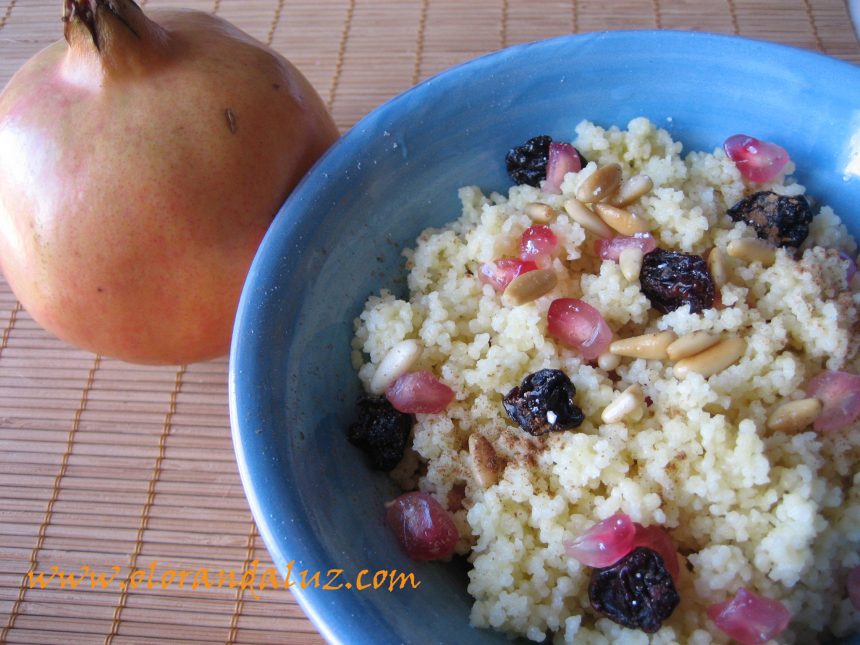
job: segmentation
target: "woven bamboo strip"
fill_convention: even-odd
[[[246,587],[240,586],[236,591],[235,605],[231,616],[228,636],[226,641],[226,645],[234,645],[237,641],[239,621],[242,615],[246,599]],[[255,550],[256,526],[253,520],[251,520],[246,543],[246,556],[243,565],[243,571],[249,570],[255,556]],[[256,592],[249,592],[251,596],[256,596]]]
[[[173,389],[170,396],[170,402],[164,418],[163,428],[159,438],[157,455],[153,471],[148,483],[147,492],[147,498],[142,510],[132,553],[129,562],[129,569],[134,569],[137,565],[137,560],[143,546],[143,534],[146,529],[150,510],[154,502],[155,494],[155,487],[159,479],[167,437],[170,431],[172,419],[176,409],[176,400],[180,389],[185,368],[177,370]],[[122,614],[128,599],[128,591],[126,586],[122,590],[113,615],[113,619],[108,634],[105,639],[105,645],[109,645],[111,641],[118,633],[121,622]]]
[[[78,430],[81,416],[86,407],[88,394],[92,388],[96,372],[100,363],[100,357],[96,356],[90,369],[86,383],[81,393],[80,402],[78,407],[74,414],[72,425],[69,431],[67,445],[61,461],[61,465],[52,485],[51,492],[43,518],[39,526],[37,541],[31,552],[28,570],[34,570],[38,564],[38,557],[51,523],[53,507],[59,495],[60,487],[69,459],[76,434]],[[4,641],[14,626],[25,598],[27,588],[22,578],[19,588],[19,592],[10,610],[8,619],[0,632],[0,642]]]

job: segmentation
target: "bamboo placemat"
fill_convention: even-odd
[[[32,321],[0,278],[0,643],[323,643],[288,591],[242,589],[241,575],[256,566],[259,573],[273,566],[251,520],[232,456],[226,392],[227,359],[178,367],[154,368],[131,365],[79,351],[49,336]],[[150,0],[145,7],[185,6],[219,14],[287,56],[305,73],[326,101],[342,131],[380,103],[445,68],[507,45],[569,33],[611,29],[665,28],[735,33],[816,50],[860,64],[860,47],[843,0],[472,0]],[[61,0],[0,0],[0,87],[29,56],[60,36]],[[104,590],[89,580],[62,588],[57,579],[31,588],[29,572],[51,571],[118,574]],[[120,582],[139,569],[138,588],[120,588]],[[235,574],[233,587],[226,576],[217,588],[219,571]],[[160,587],[172,570],[176,577],[166,590]],[[180,571],[188,572],[184,589],[178,589]],[[205,571],[211,588],[206,588],[200,571]],[[199,577],[197,590],[189,588],[195,576]]]

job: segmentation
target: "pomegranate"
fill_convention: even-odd
[[[736,134],[727,138],[724,143],[724,150],[729,158],[733,161],[743,177],[750,181],[759,183],[771,181],[777,177],[790,159],[788,153],[779,145],[742,134]]]
[[[638,233],[633,236],[625,236],[621,235],[608,239],[601,239],[595,240],[594,245],[595,250],[599,257],[604,260],[610,260],[618,262],[623,251],[627,249],[640,249],[646,255],[657,248],[656,241],[652,235],[647,233]]]
[[[424,492],[416,491],[406,493],[386,504],[386,523],[407,555],[414,560],[436,560],[449,558],[452,554],[459,538],[459,533],[451,516],[434,497]]]
[[[433,414],[443,412],[455,397],[454,391],[449,387],[440,381],[430,371],[418,371],[416,372],[409,372],[401,376],[386,389],[385,396],[396,410],[405,413],[426,413]]]
[[[525,230],[521,237],[520,246],[520,257],[524,262],[529,261],[535,262],[538,266],[547,267],[551,266],[552,257],[558,246],[558,239],[550,227],[545,225],[537,225],[529,227]]]
[[[586,360],[595,359],[607,350],[612,341],[612,332],[602,315],[595,308],[581,300],[570,298],[563,298],[552,301],[547,313],[547,326],[549,334],[560,341],[564,345],[578,350],[582,357]]]
[[[665,529],[656,525],[644,526],[631,520],[629,516],[623,513],[617,513],[594,525],[577,538],[564,542],[567,554],[587,566],[600,568],[613,565],[638,547],[646,547],[658,553],[663,561],[666,569],[674,581],[678,579],[680,568],[677,557],[677,549],[671,537]]]
[[[146,363],[185,363],[219,356],[227,351],[240,290],[257,246],[282,202],[306,171],[339,135],[319,95],[287,60],[223,20],[198,11],[153,11],[147,15],[131,0],[63,0],[64,39],[46,48],[21,67],[0,96],[0,266],[16,296],[39,324],[66,341],[92,351],[130,361]]]
[[[854,422],[860,415],[860,376],[846,372],[836,371],[824,371],[813,378],[806,386],[806,395],[820,399],[822,408],[813,425],[814,429],[819,432],[826,432],[840,430]]]
[[[574,539],[564,543],[567,554],[587,566],[594,567],[606,567],[615,563],[633,550],[636,531],[636,525],[627,514],[620,513],[616,514],[594,525],[581,535]]]
[[[546,174],[546,179],[541,184],[541,188],[548,193],[561,194],[561,185],[567,173],[580,171],[583,165],[581,156],[573,145],[566,143],[552,142],[549,146]]]
[[[478,274],[479,280],[483,283],[491,285],[496,291],[503,292],[510,282],[521,274],[530,271],[537,270],[538,266],[533,261],[525,261],[517,259],[499,259],[494,262],[486,263],[481,266]]]
[[[710,605],[707,609],[707,614],[717,627],[733,639],[744,645],[760,645],[774,639],[788,626],[791,616],[787,608],[779,601],[761,596],[740,587],[734,597],[723,602]]]

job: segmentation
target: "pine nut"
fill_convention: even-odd
[[[700,374],[706,378],[718,373],[735,363],[742,357],[746,349],[746,343],[742,338],[732,337],[721,341],[707,349],[695,355],[683,359],[674,364],[673,375],[679,379],[686,377],[689,373],[694,372]]]
[[[598,169],[591,175],[584,180],[577,190],[576,194],[576,198],[585,203],[593,203],[598,202],[612,195],[618,188],[621,183],[622,177],[622,171],[619,164],[609,164]]]
[[[565,210],[572,219],[587,230],[602,238],[608,238],[613,236],[614,232],[591,210],[579,200],[571,198],[564,203]]]
[[[644,256],[643,249],[636,247],[629,247],[620,252],[619,258],[619,267],[623,276],[630,282],[638,280],[642,267]]]
[[[598,367],[603,370],[608,372],[617,369],[621,363],[621,356],[609,352],[605,352],[599,356],[597,360]]]
[[[678,336],[672,331],[663,331],[623,339],[612,342],[609,348],[610,352],[617,355],[635,358],[663,360],[669,358],[665,350]]]
[[[594,204],[594,210],[603,222],[622,235],[632,236],[638,233],[648,232],[651,228],[647,221],[627,210],[618,208],[607,204],[599,203]]]
[[[513,306],[518,306],[532,301],[550,292],[557,285],[557,277],[553,269],[539,269],[522,273],[510,282],[503,293],[504,298]]]
[[[775,408],[767,420],[767,428],[772,431],[792,433],[802,430],[813,423],[821,410],[823,404],[816,398],[806,398],[783,403]]]
[[[386,354],[380,362],[371,380],[370,388],[371,394],[382,394],[387,388],[412,367],[422,352],[422,346],[417,340],[407,339],[395,344]]]
[[[613,195],[609,201],[610,204],[617,207],[624,207],[636,201],[653,189],[653,182],[649,176],[645,175],[639,174],[621,182],[617,192]]]
[[[555,218],[557,213],[553,208],[546,204],[534,202],[526,205],[524,209],[525,214],[529,216],[533,221],[544,224],[551,222]]]
[[[471,461],[472,474],[480,485],[484,488],[489,488],[498,482],[500,472],[503,465],[502,461],[498,456],[490,442],[481,434],[474,433],[469,436],[468,444]]]
[[[633,384],[616,397],[602,412],[601,417],[604,423],[614,423],[620,421],[642,406],[644,399],[644,395],[641,388],[638,384]]]
[[[719,248],[715,247],[709,252],[707,262],[710,274],[715,286],[715,290],[719,290],[728,282],[725,264],[725,260],[723,252]]]
[[[763,240],[755,238],[741,238],[730,242],[726,248],[728,255],[748,263],[759,262],[766,267],[771,266],[775,260],[775,247]]]
[[[720,341],[719,335],[715,335],[705,331],[700,330],[685,334],[679,337],[667,347],[668,358],[672,361],[677,361],[697,354],[711,347]]]

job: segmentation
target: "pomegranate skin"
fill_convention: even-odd
[[[0,96],[0,268],[18,299],[33,318],[51,333],[80,348],[132,362],[172,365],[204,360],[227,353],[240,291],[258,245],[282,202],[313,163],[338,137],[338,131],[318,94],[288,61],[223,20],[197,11],[142,12],[131,0],[114,0],[106,10],[104,0],[66,0],[66,39],[49,46],[20,68]],[[80,5],[91,7],[91,25],[73,14]]]

